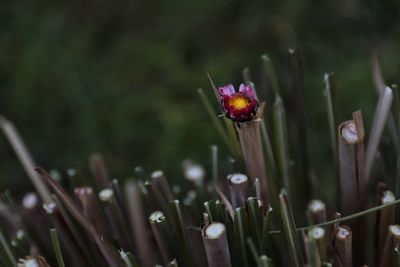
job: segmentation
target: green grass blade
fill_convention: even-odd
[[[282,190],[279,196],[280,202],[280,209],[282,220],[283,228],[285,236],[289,249],[289,254],[293,266],[299,267],[303,266],[303,259],[301,251],[300,244],[294,222],[292,213],[290,208],[288,204],[286,191]]]
[[[59,267],[65,267],[60,244],[56,229],[50,229],[49,232],[50,230],[51,239],[54,250],[56,256],[57,262]]]

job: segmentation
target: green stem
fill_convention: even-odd
[[[61,248],[59,240],[56,229],[50,229],[49,232],[50,230],[51,239],[52,243],[59,267],[65,267],[65,266],[61,250]]]

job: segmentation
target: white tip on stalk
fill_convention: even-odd
[[[39,201],[37,194],[33,192],[29,192],[31,193],[26,194],[23,199],[22,204],[23,202],[23,207],[27,209],[32,209],[36,207]]]
[[[150,215],[149,220],[152,223],[159,223],[165,220],[165,216],[164,216],[163,212],[159,211],[156,211],[154,212]]]
[[[400,236],[400,225],[391,225],[389,226],[389,230],[393,235],[397,236]]]
[[[239,173],[234,173],[236,174],[232,174],[228,175],[228,178],[231,183],[235,184],[239,184],[246,183],[248,181],[248,177],[246,175]]]
[[[204,168],[200,165],[192,162],[189,160],[185,160],[183,163],[183,173],[185,178],[190,181],[196,183],[202,183],[202,180],[203,182],[205,176],[205,172]]]
[[[311,212],[316,212],[320,211],[325,210],[325,205],[321,200],[315,199],[310,202],[308,207]]]
[[[356,143],[358,140],[358,135],[356,126],[354,122],[353,121],[349,121],[342,126],[341,133],[342,137],[349,143]]]
[[[351,231],[347,228],[340,226],[337,229],[336,236],[340,239],[345,239],[350,235]]]
[[[39,264],[36,259],[30,259],[24,262],[24,267],[39,267]]]
[[[113,197],[114,193],[115,192],[111,191],[113,190],[108,188],[103,190],[99,193],[99,197],[101,201],[106,201],[110,200]]]
[[[52,202],[51,203],[45,204],[44,203],[43,207],[47,214],[51,214],[55,211],[57,207],[56,203]]]
[[[214,239],[218,238],[225,232],[225,228],[224,224],[217,222],[215,222],[206,227],[205,232],[205,236],[210,239]]]
[[[383,194],[382,200],[382,204],[386,204],[392,202],[396,200],[394,195],[391,191],[387,190],[388,191],[384,191]]]
[[[315,227],[311,229],[309,233],[310,237],[314,239],[320,239],[324,237],[325,235],[325,230],[321,227]]]
[[[163,171],[159,170],[154,171],[151,175],[151,178],[154,179],[160,178],[160,177],[164,176],[164,175]]]

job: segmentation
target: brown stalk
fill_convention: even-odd
[[[165,199],[169,202],[174,200],[174,196],[170,187],[163,172],[159,170],[155,171],[151,174],[151,176],[152,180],[155,184],[161,191]]]
[[[394,255],[393,255],[396,248],[400,247],[400,225],[391,225],[388,227],[388,231],[386,237],[384,248],[382,254],[382,256],[380,260],[379,267],[395,266],[394,263]]]
[[[75,189],[75,194],[80,202],[82,207],[84,216],[92,223],[97,232],[102,238],[106,240],[110,240],[109,231],[110,230],[101,211],[96,197],[91,187],[80,187]]]
[[[267,204],[269,199],[268,184],[265,162],[262,146],[261,138],[260,133],[260,120],[252,120],[254,121],[236,123],[236,128],[240,142],[247,171],[251,182],[254,182],[257,177],[260,180],[262,196],[262,200]]]
[[[98,153],[95,153],[90,156],[89,161],[89,165],[92,175],[97,186],[100,190],[101,190],[110,186],[110,183],[108,171],[104,162],[102,155]]]
[[[322,223],[326,221],[326,210],[325,203],[320,200],[315,199],[311,201],[308,206],[308,211],[307,211],[310,224],[318,224]]]
[[[12,122],[8,121],[7,119],[0,115],[0,127],[3,131],[14,150],[25,171],[31,180],[39,195],[44,203],[51,203],[52,201],[51,195],[45,183],[41,180],[39,175],[34,171],[35,167],[35,164],[33,159],[17,130]]]
[[[99,197],[102,204],[106,213],[106,216],[111,227],[114,238],[117,240],[121,248],[125,251],[132,251],[133,248],[130,236],[130,231],[127,226],[126,222],[123,217],[122,212],[116,200],[113,189],[106,188],[99,193]]]
[[[208,265],[210,267],[231,267],[231,262],[228,242],[225,225],[219,222],[215,222],[211,224],[204,227],[202,231],[203,240],[206,253],[207,257]]]
[[[334,252],[334,256],[333,267],[353,267],[352,254],[352,232],[349,226],[342,225],[335,227],[334,234],[334,240],[333,244]]]
[[[169,235],[171,230],[170,228],[167,221],[165,216],[164,215],[161,211],[155,211],[150,215],[149,220],[152,230],[158,246],[163,262],[166,265],[173,259],[171,253],[172,255],[172,253],[169,242],[168,233]]]
[[[235,206],[232,208],[236,209],[238,207],[244,207],[248,196],[249,187],[248,178],[245,174],[236,173],[228,175],[228,179],[230,187],[231,189],[232,187],[232,192],[234,195],[234,197],[236,205],[232,205]]]
[[[357,111],[353,113],[353,119],[345,122],[339,125],[338,140],[339,150],[341,207],[342,212],[346,216],[350,214],[356,213],[366,208],[366,198],[367,182],[365,172],[365,159],[364,138],[365,134],[364,129],[362,115],[361,111]],[[366,228],[366,223],[365,218],[358,218],[349,222],[350,228],[354,230],[352,231],[355,264],[360,266],[364,258],[365,237],[364,232]]]
[[[142,201],[139,190],[134,182],[130,181],[125,185],[125,192],[127,200],[128,206],[127,206],[129,218],[135,246],[140,261],[143,266],[154,266],[155,262],[154,261],[155,256],[152,254],[153,248],[151,243],[150,236],[148,226],[145,220],[145,214],[143,208]]]

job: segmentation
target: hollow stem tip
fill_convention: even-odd
[[[220,267],[231,266],[231,263],[229,247],[227,237],[225,225],[219,222],[215,222],[205,226],[202,232],[203,240],[209,266]]]

